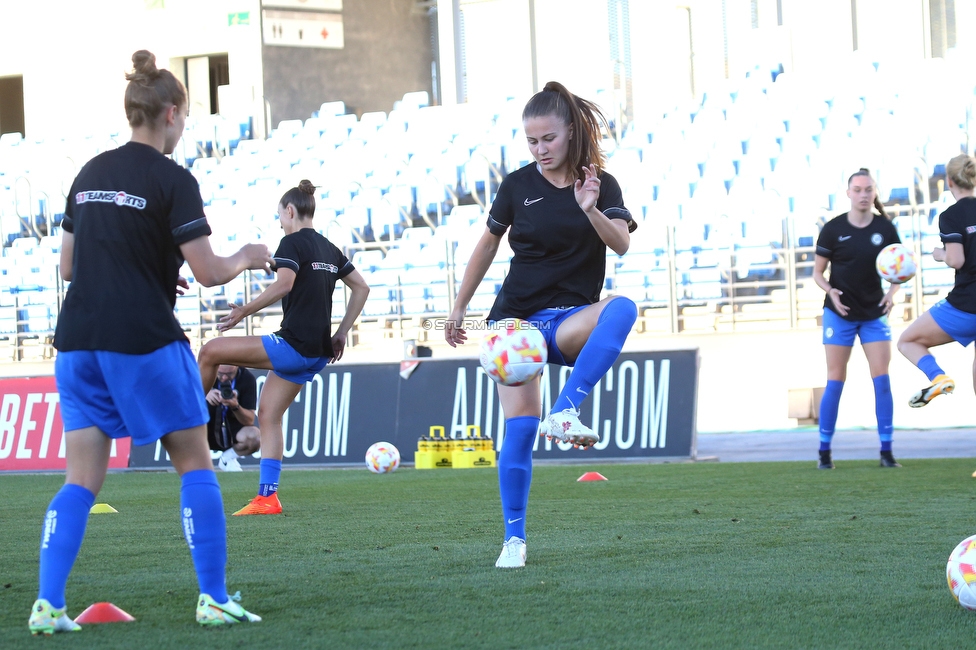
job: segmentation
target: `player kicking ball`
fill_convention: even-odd
[[[604,282],[607,247],[622,256],[629,248],[631,231],[636,228],[616,180],[603,170],[605,159],[600,147],[603,116],[594,104],[574,95],[559,83],[549,82],[524,108],[522,118],[528,146],[536,161],[510,174],[503,180],[490,210],[486,228],[467,265],[454,308],[445,326],[445,339],[453,347],[468,340],[461,325],[468,305],[489,267],[507,230],[514,255],[509,272],[486,320],[519,319],[530,322],[546,336],[549,363],[573,367],[573,372],[543,421],[539,378],[520,386],[498,386],[499,398],[506,417],[504,440],[497,464],[506,540],[495,567],[514,568],[525,566],[527,505],[532,471],[532,452],[537,434],[586,449],[599,441],[599,435],[579,421],[579,406],[618,356],[637,318],[636,305],[626,297],[599,298]]]

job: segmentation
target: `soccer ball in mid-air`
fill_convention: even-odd
[[[481,343],[480,360],[483,369],[497,383],[507,386],[517,386],[527,383],[537,377],[545,368],[547,361],[547,348],[545,339],[541,331],[525,321],[513,320],[504,322],[485,336]]]
[[[962,607],[971,610],[976,610],[976,535],[968,537],[958,544],[949,556],[946,571],[947,581],[953,596]]]
[[[887,281],[893,284],[903,283],[911,279],[916,273],[916,263],[912,251],[902,244],[891,244],[882,249],[879,253],[876,260],[876,267],[879,275]]]
[[[379,474],[393,472],[399,467],[400,461],[400,454],[397,448],[389,442],[377,442],[370,446],[367,451],[365,457],[366,466],[371,472]]]

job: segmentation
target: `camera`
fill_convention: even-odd
[[[226,381],[222,381],[218,383],[218,388],[220,392],[221,399],[226,400],[230,400],[234,398],[234,391],[232,386],[232,382]]]

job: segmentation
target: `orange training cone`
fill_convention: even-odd
[[[598,481],[604,481],[609,480],[598,472],[585,472],[581,477],[577,479],[577,482]]]
[[[135,618],[113,604],[108,602],[99,602],[91,605],[75,618],[75,621],[80,624],[92,624],[135,621]]]

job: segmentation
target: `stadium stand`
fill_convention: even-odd
[[[960,151],[971,151],[969,117],[973,114],[975,82],[962,61],[933,59],[908,75],[854,56],[843,74],[829,78],[760,69],[646,120],[615,127],[607,134],[608,168],[620,181],[627,204],[640,224],[627,256],[608,255],[606,291],[632,297],[642,309],[638,328],[655,331],[732,330],[750,326],[795,327],[816,322],[823,296],[812,288],[813,245],[823,222],[846,208],[846,178],[861,165],[872,170],[904,240],[922,255],[939,245],[937,214],[945,207],[944,162]],[[426,92],[405,94],[389,112],[347,113],[343,101],[328,101],[305,120],[282,120],[266,140],[248,140],[249,127],[216,117],[188,121],[183,145],[174,157],[198,179],[217,250],[227,254],[246,241],[265,241],[273,249],[280,237],[274,208],[283,191],[305,177],[319,185],[317,227],[348,253],[373,288],[362,318],[383,328],[448,314],[473,244],[483,231],[486,212],[504,175],[531,160],[521,130],[521,101],[510,99],[495,105],[430,106]],[[98,152],[124,143],[124,133],[53,142],[24,140],[18,133],[0,136],[0,240],[4,241],[0,283],[0,340],[14,340],[12,356],[19,359],[25,339],[49,344],[63,288],[56,270],[60,218],[65,194],[77,169]],[[223,288],[192,291],[176,305],[180,321],[199,341],[212,334],[222,309],[264,287],[269,278],[246,276]],[[952,271],[923,255],[920,279],[902,292],[907,320],[952,286]],[[471,302],[471,312],[486,313],[503,281],[511,251],[506,244]],[[337,291],[335,318],[343,314],[341,291]],[[932,88],[942,89],[942,101],[932,102]]]

